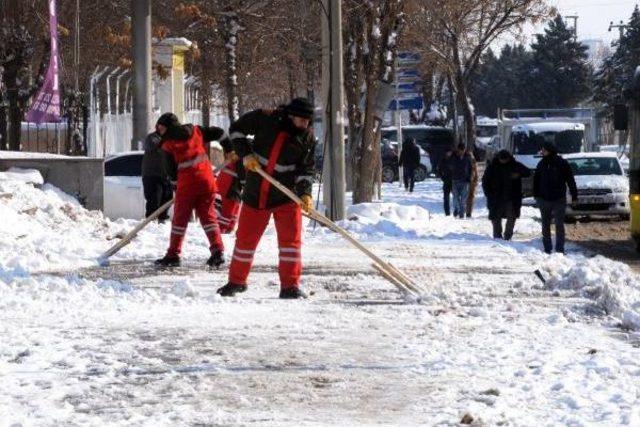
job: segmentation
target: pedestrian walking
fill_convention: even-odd
[[[470,155],[467,151],[464,143],[459,143],[450,161],[452,181],[452,188],[454,204],[454,216],[457,214],[459,218],[463,219],[466,211],[466,204],[473,171],[472,159]]]
[[[468,194],[465,203],[465,209],[466,217],[469,218],[472,216],[475,201],[476,191],[479,179],[477,164],[477,162],[472,152],[468,149],[467,153],[471,159],[472,169],[469,188]]]
[[[520,215],[522,203],[522,178],[531,176],[531,171],[521,163],[515,160],[509,151],[501,150],[487,166],[482,178],[482,187],[486,198],[489,215],[493,228],[493,239],[511,240],[516,220]],[[507,219],[503,234],[502,219]]]
[[[171,113],[165,113],[158,119],[156,128],[158,133],[162,138],[161,146],[167,163],[174,163],[177,170],[177,183],[169,247],[164,257],[155,261],[157,265],[166,266],[176,266],[180,265],[181,248],[191,214],[194,209],[207,236],[211,255],[207,261],[207,266],[219,268],[224,262],[224,249],[214,204],[216,189],[216,182],[205,144],[215,140],[223,140],[228,137],[222,128],[214,127],[202,127],[189,124],[181,125],[177,117]]]
[[[225,158],[225,164],[218,175],[217,180],[218,195],[220,196],[220,208],[218,217],[221,233],[225,234],[232,233],[235,228],[240,210],[242,189],[245,177],[245,172],[239,157],[234,150],[231,142],[228,138],[225,143],[222,144]]]
[[[566,196],[568,187],[573,203],[577,202],[578,192],[573,172],[568,162],[558,154],[555,145],[551,142],[544,142],[541,152],[542,158],[535,169],[533,193],[541,213],[543,242],[544,250],[548,254],[552,252],[551,227],[551,220],[555,225],[556,240],[555,251],[564,254],[565,238],[564,220],[567,200]]]
[[[143,144],[144,152],[142,160],[142,175],[143,191],[146,203],[145,206],[145,217],[149,216],[173,197],[172,187],[163,161],[163,155],[160,148],[161,140],[161,136],[155,131],[147,135]],[[158,216],[158,221],[163,224],[169,217],[167,209]]]
[[[451,214],[450,209],[450,203],[452,187],[452,176],[451,163],[453,152],[451,149],[448,149],[438,164],[437,169],[439,175],[443,183],[443,202],[445,215],[448,216]],[[454,217],[459,214],[454,210]]]
[[[301,243],[302,222],[301,209],[308,211],[312,208],[312,185],[315,172],[314,166],[315,139],[309,127],[313,113],[313,105],[305,98],[295,98],[287,105],[273,111],[255,110],[244,115],[230,126],[230,133],[235,151],[242,159],[246,171],[246,180],[244,188],[234,251],[229,272],[228,283],[216,291],[223,296],[232,296],[247,289],[247,279],[251,269],[257,246],[271,217],[274,217],[279,249],[280,298],[291,299],[307,297],[300,289],[300,277],[302,272]],[[299,196],[303,203],[301,207],[256,173],[257,168],[261,168]],[[254,135],[253,143],[247,139],[247,135]]]
[[[405,141],[402,148],[399,159],[399,163],[403,168],[403,174],[404,188],[410,192],[413,192],[415,181],[415,172],[420,164],[420,150],[414,138],[412,138]]]

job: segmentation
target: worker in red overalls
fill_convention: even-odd
[[[235,153],[230,139],[225,139],[221,144],[223,148],[225,158],[225,162],[217,177],[217,182],[218,194],[220,197],[220,205],[218,213],[218,221],[222,234],[232,233],[235,228],[240,210],[242,189],[245,177],[245,172],[242,164],[239,160],[239,156]]]
[[[301,208],[308,212],[312,207],[312,186],[314,174],[314,157],[315,139],[309,128],[314,108],[305,98],[296,98],[287,105],[274,111],[256,110],[244,115],[230,126],[230,135],[235,151],[242,159],[247,172],[243,194],[235,245],[228,278],[228,283],[216,291],[223,296],[232,296],[247,289],[247,280],[257,246],[271,217],[274,217],[279,249],[280,298],[290,299],[307,297],[300,289],[300,278],[302,270],[301,247],[301,233],[302,229]],[[254,171],[260,168],[297,194],[302,199],[302,207],[293,201]],[[247,139],[247,135],[254,135],[253,143]]]
[[[163,258],[156,260],[156,265],[167,266],[179,266],[181,249],[191,214],[194,208],[209,241],[211,255],[207,262],[210,267],[218,267],[224,263],[224,249],[220,231],[216,216],[214,201],[216,190],[216,183],[205,144],[214,140],[219,140],[227,138],[226,133],[222,129],[215,127],[203,127],[191,125],[181,125],[175,115],[171,113],[165,113],[157,121],[156,130],[162,138],[161,147],[165,155],[165,162],[174,165],[167,167],[172,175],[171,169],[177,169],[177,186],[175,196],[174,208],[169,247],[166,254]]]

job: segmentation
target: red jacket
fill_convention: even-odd
[[[222,129],[214,127],[206,128],[190,125],[185,125],[174,128],[169,128],[163,138],[162,149],[170,155],[177,167],[178,190],[183,187],[189,191],[203,190],[216,191],[215,180],[205,144],[205,142],[222,139],[227,136]]]

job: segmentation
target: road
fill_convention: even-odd
[[[602,255],[615,260],[626,263],[635,271],[640,273],[640,255],[636,252],[634,243],[630,237],[628,221],[610,220],[603,219],[580,222],[566,225],[567,239],[580,245],[592,254]]]

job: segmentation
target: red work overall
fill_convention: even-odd
[[[179,256],[191,213],[194,208],[208,239],[211,252],[224,249],[219,227],[217,221],[214,203],[216,184],[209,159],[206,153],[200,129],[194,125],[192,136],[187,140],[175,140],[165,141],[162,146],[163,150],[171,153],[178,165],[178,177],[169,248],[166,255],[173,256]]]
[[[294,202],[288,203],[269,209],[265,208],[271,185],[264,179],[261,184],[258,209],[243,203],[241,208],[235,246],[232,258],[229,274],[229,282],[236,284],[245,285],[253,262],[255,251],[272,215],[274,218],[278,240],[279,254],[279,272],[281,289],[298,288],[302,269],[301,242],[302,220],[300,207]],[[278,136],[269,156],[265,171],[272,176],[279,155],[288,136],[285,132],[281,132]]]
[[[235,162],[224,167],[220,172],[217,179],[218,194],[221,196],[221,205],[218,218],[218,222],[222,233],[231,233],[234,229],[236,225],[240,208],[240,201],[228,197],[229,190],[234,183],[234,180],[238,177],[236,172],[237,162]]]

